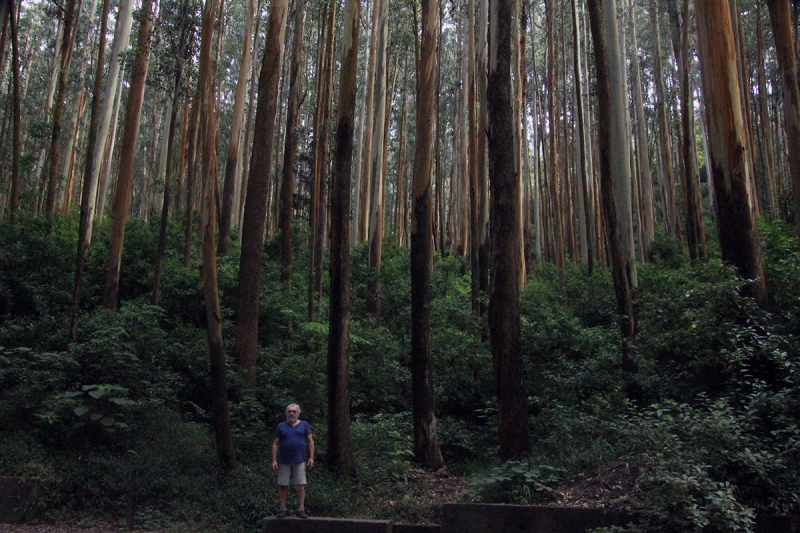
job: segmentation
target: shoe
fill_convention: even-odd
[[[305,509],[302,509],[297,512],[297,516],[302,519],[307,519],[310,517]]]
[[[279,519],[287,517],[286,516],[286,510],[278,510],[280,511],[276,514],[276,518],[280,518]]]

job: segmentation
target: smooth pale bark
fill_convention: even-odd
[[[382,251],[384,212],[383,196],[385,175],[383,162],[387,99],[386,76],[388,65],[388,26],[389,0],[376,0],[379,4],[379,14],[377,32],[374,99],[373,107],[374,115],[370,162],[370,200],[368,233],[369,237],[369,257],[368,264],[370,275],[367,294],[367,310],[375,317],[377,325],[381,325],[381,298],[380,267]]]
[[[91,243],[96,211],[102,218],[102,213],[98,209],[98,203],[103,204],[105,196],[105,188],[100,188],[101,167],[109,133],[114,114],[116,94],[119,84],[122,60],[121,55],[123,51],[128,45],[132,24],[132,13],[134,5],[134,0],[123,0],[119,7],[108,70],[106,80],[97,132],[92,150],[91,165],[93,176],[90,183],[91,189],[87,204],[81,208],[88,211],[89,222],[87,240]]]
[[[137,145],[141,111],[150,56],[151,34],[153,25],[152,0],[143,0],[141,11],[140,25],[137,38],[136,51],[131,73],[130,87],[127,98],[124,125],[121,142],[122,146],[112,215],[113,217],[107,265],[107,273],[103,304],[106,308],[114,310],[118,307],[119,279],[125,230],[130,208],[135,160],[135,152]]]
[[[100,109],[100,102],[105,52],[106,42],[106,31],[110,0],[104,0],[102,8],[99,35],[98,53],[96,62],[89,132],[88,137],[86,159],[83,177],[83,184],[80,203],[81,211],[78,234],[78,243],[74,277],[73,296],[70,319],[70,342],[75,342],[77,338],[77,329],[81,292],[82,276],[89,250],[92,221],[89,206],[93,204],[92,197],[95,193],[96,175],[93,168],[94,154]]]
[[[327,365],[328,405],[328,459],[332,468],[345,476],[355,474],[355,463],[352,444],[348,385],[349,379],[350,268],[349,223],[350,198],[359,35],[359,0],[345,0],[342,52],[331,197],[330,301]]]
[[[488,0],[480,0],[477,24],[477,71],[476,71],[479,101],[477,138],[478,144],[476,165],[478,184],[478,232],[475,238],[479,239],[478,248],[478,287],[480,292],[487,294],[489,289],[489,194],[487,147],[487,56],[488,7]],[[482,316],[486,311],[486,304],[481,304],[479,311]]]
[[[757,35],[757,58],[756,62],[757,82],[759,97],[758,101],[760,120],[761,141],[758,146],[767,204],[767,211],[769,220],[775,220],[778,216],[777,191],[775,172],[774,144],[766,84],[763,29],[762,27],[761,2],[757,2],[756,7]]]
[[[681,120],[684,207],[686,240],[692,262],[707,258],[701,198],[699,188],[699,178],[695,148],[695,139],[693,103],[691,95],[689,44],[689,8],[688,0],[682,0],[682,8],[679,16],[677,0],[670,0],[669,6],[674,53],[678,67],[680,94]]]
[[[407,220],[405,175],[406,143],[405,131],[406,127],[406,111],[408,79],[407,65],[408,61],[404,61],[403,86],[398,130],[399,130],[398,148],[396,158],[396,175],[395,224],[395,244],[399,247],[405,246],[407,239]]]
[[[80,9],[82,4],[81,0],[68,0],[64,9],[64,31],[61,46],[59,72],[52,122],[52,131],[45,178],[47,182],[45,206],[46,212],[51,215],[55,212],[56,193],[58,176],[57,170],[64,104],[67,81],[78,23],[80,18]]]
[[[472,311],[479,317],[481,313],[480,300],[480,249],[481,239],[479,234],[481,229],[478,154],[478,137],[476,79],[475,15],[474,0],[469,0],[467,7],[468,12],[467,39],[467,60],[465,64],[467,71],[468,129],[469,196],[470,206],[469,214],[470,228],[470,255]]]
[[[433,142],[435,113],[436,49],[438,37],[437,0],[422,0],[422,32],[420,56],[417,68],[415,147],[412,183],[411,248],[411,338],[412,410],[414,434],[414,460],[427,469],[436,471],[445,467],[438,441],[432,373],[431,338],[431,282],[433,266],[433,215],[431,178],[433,169]]]
[[[490,295],[488,314],[491,350],[495,369],[498,398],[500,457],[504,461],[519,457],[529,452],[531,447],[528,416],[528,398],[521,347],[519,288],[519,241],[518,236],[520,204],[519,187],[513,159],[508,155],[514,153],[513,106],[511,99],[511,28],[513,0],[490,0],[488,94],[488,145],[490,185],[491,189],[490,226],[492,245]]]
[[[308,320],[313,320],[318,313],[322,287],[322,262],[323,240],[325,229],[325,205],[328,146],[330,107],[332,92],[335,20],[337,3],[331,1],[327,11],[328,17],[323,35],[325,45],[319,55],[317,85],[317,93],[318,97],[314,125],[315,136],[312,190],[311,194],[310,223],[311,230],[309,240],[308,305]]]
[[[275,0],[271,5],[258,91],[259,97],[255,120],[253,144],[243,222],[242,245],[238,283],[236,337],[234,351],[236,362],[246,382],[255,383],[258,343],[258,319],[261,273],[261,260],[266,224],[267,200],[269,175],[272,165],[275,119],[277,111],[277,95],[288,6],[288,0]]]
[[[651,26],[651,35],[653,35],[654,56],[654,77],[656,100],[656,109],[662,173],[664,198],[664,214],[667,233],[673,237],[678,238],[682,231],[678,214],[675,184],[674,164],[671,135],[667,115],[663,70],[662,66],[660,33],[658,17],[658,0],[652,0],[649,13]]]
[[[219,255],[226,255],[229,247],[230,233],[234,207],[234,199],[238,172],[237,171],[243,120],[245,102],[247,95],[247,84],[251,58],[251,39],[255,5],[255,0],[248,0],[245,16],[244,35],[236,89],[230,135],[230,140],[226,159],[225,174],[223,189],[220,221],[218,251]]]
[[[788,151],[789,168],[791,177],[795,218],[798,236],[800,236],[800,92],[798,85],[797,60],[791,26],[791,16],[788,0],[767,0],[782,83],[783,91],[784,117],[784,128]]]
[[[295,161],[297,154],[297,135],[296,131],[301,100],[299,76],[303,67],[303,44],[305,32],[305,14],[306,0],[298,0],[296,7],[290,76],[283,168],[281,192],[280,224],[282,244],[281,260],[282,272],[281,277],[288,289],[291,281],[293,223],[294,210],[293,199],[296,187],[295,180]]]
[[[746,293],[753,297],[761,307],[768,308],[769,304],[761,255],[761,249],[757,229],[749,204],[746,173],[747,143],[739,87],[736,45],[730,12],[726,0],[703,0],[695,2],[698,30],[698,48],[702,69],[703,95],[709,126],[709,164],[713,169],[720,244],[723,260],[734,265],[745,279],[753,280],[745,289]]]
[[[367,241],[369,233],[369,217],[371,210],[371,164],[374,123],[374,96],[376,72],[375,67],[377,52],[377,41],[379,30],[380,5],[382,0],[373,0],[373,8],[367,69],[366,120],[365,143],[363,149],[363,157],[361,181],[361,189],[359,195],[360,210],[357,217],[358,231],[357,243]]]
[[[643,251],[643,260],[649,260],[651,247],[654,239],[655,233],[654,200],[652,175],[650,165],[650,155],[645,112],[643,103],[641,74],[639,64],[639,54],[636,29],[635,2],[631,2],[630,9],[630,29],[632,54],[630,54],[633,83],[634,109],[636,118],[636,149],[638,178],[640,197],[640,235]]]
[[[554,261],[558,269],[562,270],[564,266],[563,241],[564,235],[559,196],[560,187],[558,183],[559,179],[557,137],[556,133],[558,129],[555,103],[556,81],[556,45],[554,31],[554,8],[555,0],[546,0],[547,48],[547,110],[549,121],[549,145],[548,172],[549,198],[553,233],[549,237],[554,246]]]
[[[622,368],[628,397],[633,401],[640,400],[641,392],[634,375],[639,372],[634,349],[635,333],[635,320],[632,299],[632,288],[630,268],[626,261],[622,240],[623,229],[619,219],[627,215],[620,213],[614,188],[621,180],[630,183],[630,145],[626,135],[626,93],[621,74],[622,65],[617,32],[616,9],[614,0],[589,0],[588,4],[594,47],[594,53],[597,76],[598,112],[598,140],[603,218],[611,263],[613,283],[624,342],[622,353]]]
[[[594,245],[591,238],[591,231],[589,227],[592,221],[592,209],[588,186],[589,174],[586,137],[585,116],[582,82],[583,78],[582,71],[580,41],[581,27],[577,9],[577,0],[571,0],[573,39],[573,62],[574,78],[578,85],[575,90],[579,143],[578,177],[579,191],[578,206],[581,229],[580,233],[582,257],[587,261],[588,273],[592,275],[594,264]]]

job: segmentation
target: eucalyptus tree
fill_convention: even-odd
[[[121,142],[120,158],[112,216],[111,238],[107,266],[107,273],[103,304],[106,308],[114,310],[118,307],[119,279],[125,230],[130,208],[136,147],[138,143],[138,136],[142,105],[150,57],[151,34],[153,26],[153,0],[143,0],[140,12],[136,51],[132,67],[130,87],[126,103],[125,117]]]
[[[251,160],[244,211],[241,255],[238,280],[236,337],[234,351],[236,362],[246,382],[255,383],[258,342],[258,318],[261,272],[261,260],[266,224],[267,199],[269,174],[272,166],[275,120],[278,104],[278,89],[288,6],[288,0],[274,0],[271,5],[258,88],[258,106],[256,112]]]
[[[342,474],[348,476],[355,473],[355,464],[353,452],[348,388],[349,376],[350,269],[349,225],[350,221],[350,199],[359,33],[360,0],[345,0],[340,78],[331,197],[330,298],[327,363],[328,405],[328,454],[332,467]]]
[[[13,126],[12,137],[12,158],[10,204],[10,223],[14,226],[19,209],[20,168],[21,138],[21,112],[20,89],[20,70],[17,19],[17,8],[12,0],[8,0],[6,4],[8,8],[7,16],[9,21],[12,47],[12,82],[13,86],[12,101]]]
[[[528,416],[528,398],[521,348],[521,332],[519,292],[519,219],[520,193],[514,160],[513,105],[511,98],[511,41],[513,0],[490,0],[489,51],[489,67],[487,92],[488,114],[488,141],[490,193],[491,272],[488,316],[492,357],[495,367],[498,399],[500,454],[501,460],[509,460],[529,452],[531,445]]]
[[[784,126],[788,150],[789,165],[792,187],[795,218],[798,235],[800,236],[800,183],[800,92],[798,85],[797,59],[791,25],[792,19],[788,0],[766,0],[769,11],[783,91],[784,119]]]
[[[597,79],[599,164],[604,225],[610,259],[617,311],[620,316],[621,331],[624,338],[622,353],[622,367],[626,390],[630,400],[640,400],[641,392],[635,378],[638,368],[635,353],[635,319],[632,296],[631,268],[622,243],[625,229],[620,219],[626,216],[618,201],[619,196],[615,191],[620,185],[631,182],[630,156],[630,143],[626,136],[626,116],[628,112],[622,75],[622,64],[617,27],[616,7],[614,0],[589,0],[588,4],[594,49],[595,66]]]
[[[761,307],[769,307],[758,231],[751,211],[747,185],[747,143],[739,88],[736,45],[730,11],[726,0],[696,0],[698,44],[701,66],[704,102],[709,125],[709,164],[713,170],[717,212],[718,230],[723,260],[734,265],[745,279],[752,280],[745,290],[752,296]]]

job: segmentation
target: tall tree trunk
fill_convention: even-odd
[[[719,238],[723,260],[734,265],[745,279],[754,280],[745,290],[761,307],[768,308],[769,304],[761,256],[761,249],[757,229],[749,205],[746,177],[747,144],[739,88],[736,46],[731,16],[726,0],[704,0],[695,2],[698,31],[698,42],[703,84],[703,96],[709,125],[710,165],[713,169],[717,208]]]
[[[791,177],[795,218],[798,233],[800,237],[800,91],[798,87],[797,61],[791,27],[791,19],[788,0],[766,0],[770,16],[783,89],[784,117],[784,127],[788,148],[789,166]]]
[[[306,0],[298,0],[296,7],[289,91],[289,97],[286,126],[283,171],[283,183],[281,188],[282,200],[280,222],[282,245],[281,261],[282,269],[281,279],[290,288],[291,276],[293,223],[294,208],[293,198],[296,187],[295,182],[295,162],[297,151],[297,135],[296,131],[301,100],[300,87],[300,74],[303,67],[303,46],[305,31],[305,14]]]
[[[342,55],[331,198],[330,301],[327,365],[328,399],[328,455],[332,468],[346,476],[354,474],[355,466],[352,444],[348,386],[349,374],[350,271],[349,216],[358,51],[360,8],[359,0],[346,0],[344,15]]]
[[[445,466],[438,443],[432,371],[431,340],[431,282],[433,265],[432,168],[435,102],[434,93],[437,63],[436,52],[438,28],[437,14],[438,0],[422,0],[422,32],[420,58],[417,67],[415,146],[412,183],[411,253],[411,288],[412,338],[411,356],[413,429],[414,427],[414,459],[428,470],[438,470]]]
[[[119,83],[122,61],[121,54],[128,44],[131,31],[134,0],[124,0],[119,7],[107,76],[106,85],[103,94],[101,111],[98,121],[98,129],[91,152],[91,167],[93,175],[90,183],[91,193],[85,206],[81,207],[88,212],[87,243],[91,243],[95,217],[96,212],[101,219],[106,187],[100,187],[101,169],[109,132],[115,132],[110,126],[114,115],[116,94]],[[89,154],[87,154],[87,166],[89,159]]]
[[[251,384],[255,382],[258,341],[258,318],[261,272],[261,260],[265,230],[269,173],[272,165],[275,119],[277,111],[277,95],[288,6],[288,0],[275,0],[271,5],[258,91],[259,98],[255,121],[253,145],[243,223],[242,246],[238,281],[236,337],[234,349],[236,361],[245,381]]]
[[[470,263],[472,310],[479,317],[481,312],[480,301],[480,247],[481,243],[480,232],[481,228],[480,209],[480,172],[478,166],[478,137],[476,79],[475,13],[474,0],[469,0],[467,7],[468,11],[467,26],[467,59],[464,63],[467,69],[467,89],[468,115],[467,133],[468,139],[469,194],[470,208],[469,212],[470,230]]]
[[[235,97],[228,152],[227,152],[223,190],[219,234],[218,251],[219,255],[226,255],[228,251],[236,185],[237,169],[245,103],[247,96],[247,83],[251,59],[251,39],[255,5],[255,0],[248,0],[244,26],[244,36]]]
[[[13,92],[12,96],[13,118],[11,186],[10,199],[10,224],[15,226],[19,208],[19,192],[20,158],[21,148],[20,144],[21,122],[20,84],[19,80],[20,72],[18,42],[17,15],[17,8],[12,0],[8,0],[8,16],[10,24],[12,47],[12,74]]]
[[[333,68],[335,20],[336,16],[336,2],[330,2],[327,11],[328,15],[324,37],[325,44],[320,56],[317,93],[318,97],[315,121],[315,129],[312,196],[310,219],[311,223],[308,289],[308,317],[310,322],[318,313],[321,294],[321,278],[323,239],[325,228],[325,190],[327,179],[328,137]]]
[[[555,262],[560,271],[564,266],[563,244],[564,236],[560,202],[558,202],[559,176],[557,145],[557,122],[555,102],[556,84],[556,47],[554,27],[555,21],[554,6],[555,0],[546,0],[547,47],[547,103],[550,135],[548,168],[549,200],[551,202],[554,232],[551,236],[555,245]]]
[[[583,98],[580,38],[581,33],[580,24],[577,8],[577,0],[572,0],[571,5],[573,25],[573,57],[574,77],[576,85],[575,92],[578,124],[579,148],[579,203],[580,219],[582,228],[581,235],[582,242],[581,246],[585,251],[585,256],[589,275],[593,273],[594,259],[594,247],[591,236],[592,210],[588,184],[589,180],[589,173],[586,140],[585,114]]]
[[[53,123],[47,167],[45,177],[47,181],[46,202],[45,208],[48,214],[52,215],[55,211],[56,190],[58,177],[57,169],[64,103],[67,81],[75,38],[80,17],[80,9],[82,4],[80,0],[67,0],[64,12],[64,31],[61,45],[59,74],[53,114]]]
[[[761,138],[762,142],[758,144],[764,182],[768,216],[769,220],[774,220],[778,218],[777,189],[775,171],[774,143],[773,139],[766,85],[763,31],[762,27],[761,2],[756,2],[757,35],[757,56],[756,65],[759,100],[759,107]]]
[[[603,217],[611,262],[613,280],[618,312],[621,318],[621,329],[624,340],[622,359],[622,368],[627,392],[630,400],[637,401],[641,398],[641,392],[634,375],[639,371],[634,351],[635,333],[635,319],[632,298],[632,288],[630,268],[626,261],[621,239],[623,230],[620,218],[626,215],[619,210],[614,186],[623,180],[630,184],[630,170],[629,141],[626,137],[626,92],[622,82],[622,66],[617,30],[615,0],[589,0],[588,4],[594,45],[599,107],[598,112],[598,139]]]
[[[633,88],[636,123],[637,168],[639,180],[640,200],[640,235],[643,251],[643,260],[649,260],[651,247],[655,236],[655,224],[652,173],[651,174],[649,144],[642,92],[642,84],[639,63],[639,53],[636,28],[635,3],[633,0],[630,5],[630,28],[632,53],[630,54],[633,77]]]
[[[654,51],[654,68],[656,100],[656,109],[658,124],[658,129],[664,192],[664,210],[665,222],[668,232],[672,237],[679,238],[682,230],[678,214],[675,183],[674,164],[671,136],[667,115],[665,92],[661,53],[660,32],[658,18],[659,5],[657,0],[652,0],[650,7],[651,34],[653,35]]]
[[[489,290],[489,199],[488,194],[489,188],[487,157],[487,50],[488,12],[488,0],[480,0],[477,30],[477,79],[479,103],[477,140],[478,144],[477,152],[478,206],[478,232],[475,237],[478,241],[478,288],[481,293],[487,294]],[[486,313],[486,306],[483,302],[478,310],[481,316]]]
[[[367,69],[366,120],[365,143],[363,149],[363,157],[360,198],[360,211],[357,219],[359,223],[357,243],[361,243],[368,239],[371,207],[371,164],[374,123],[374,103],[375,99],[374,95],[376,76],[375,64],[378,51],[377,44],[379,29],[380,7],[382,0],[373,0],[373,8]]]
[[[511,98],[511,47],[513,0],[490,0],[490,7],[488,91],[487,95],[489,128],[488,133],[489,171],[491,191],[490,227],[492,244],[491,259],[491,282],[488,315],[492,355],[496,372],[499,419],[500,456],[503,461],[529,453],[531,445],[528,417],[527,388],[525,384],[525,373],[521,350],[519,287],[519,256],[518,221],[520,200],[518,180],[510,154],[514,154],[513,109]]]
[[[150,38],[153,25],[153,16],[152,12],[153,0],[143,0],[141,11],[140,25],[137,38],[136,53],[132,68],[130,87],[126,104],[124,127],[121,142],[122,144],[113,210],[113,217],[107,267],[107,274],[103,304],[106,308],[114,310],[118,307],[119,279],[125,230],[130,208],[135,160],[135,152],[137,144],[142,105],[150,56]]]
[[[685,228],[690,257],[693,262],[707,257],[704,226],[695,148],[695,138],[693,104],[691,95],[689,44],[689,0],[682,0],[682,7],[680,17],[678,13],[677,0],[670,0],[669,4],[674,52],[677,61],[680,90],[683,172],[682,171],[685,214]]]
[[[388,65],[388,24],[389,0],[375,0],[380,3],[378,24],[376,28],[377,36],[374,100],[373,106],[374,118],[370,163],[370,183],[369,236],[369,259],[368,263],[370,275],[368,284],[367,305],[368,311],[375,316],[376,322],[380,327],[381,321],[381,295],[380,268],[382,249],[384,214],[383,194],[385,175],[383,166],[384,140],[387,100],[386,76]]]
[[[92,96],[92,104],[85,165],[83,177],[84,181],[81,196],[81,213],[79,225],[77,254],[75,268],[73,296],[70,319],[70,342],[74,343],[77,339],[77,329],[80,304],[82,277],[89,249],[92,221],[90,208],[96,189],[96,174],[93,166],[97,132],[100,113],[101,92],[106,42],[106,32],[110,0],[104,0],[102,8],[99,35],[99,42]]]

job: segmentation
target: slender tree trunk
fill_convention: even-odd
[[[467,71],[467,83],[468,121],[467,129],[468,141],[469,189],[470,255],[471,287],[472,311],[479,317],[481,313],[480,298],[480,247],[481,243],[480,182],[478,134],[477,109],[475,25],[475,13],[474,0],[469,0],[467,7],[468,11],[467,26],[467,60],[465,64]]]
[[[67,0],[64,13],[64,31],[61,46],[59,73],[53,117],[53,126],[50,144],[46,176],[47,183],[46,200],[46,212],[51,215],[55,212],[56,189],[58,176],[57,169],[64,103],[67,81],[75,38],[80,17],[80,9],[82,4],[81,0]]]
[[[95,193],[96,187],[95,183],[97,176],[93,166],[97,132],[100,113],[100,101],[106,42],[106,32],[110,0],[104,0],[102,8],[99,35],[99,42],[94,81],[89,133],[87,143],[86,161],[83,176],[84,180],[81,195],[81,212],[78,235],[78,244],[74,280],[73,296],[70,319],[70,342],[74,343],[77,339],[77,329],[80,304],[82,277],[89,249],[92,223],[90,207],[93,203],[92,197]]]
[[[518,221],[520,201],[518,179],[515,173],[514,162],[508,155],[514,153],[513,118],[513,107],[511,99],[511,28],[513,0],[490,0],[490,9],[488,94],[488,135],[489,169],[491,191],[490,228],[493,247],[491,254],[491,282],[488,315],[492,355],[497,376],[500,452],[501,460],[508,460],[530,452],[531,443],[529,430],[527,392],[521,346],[519,290],[519,256]]]
[[[559,270],[564,268],[563,242],[564,236],[560,204],[558,200],[558,192],[559,169],[557,165],[558,156],[557,149],[557,124],[555,103],[556,81],[555,77],[556,65],[554,26],[555,15],[554,8],[555,0],[546,0],[547,47],[547,104],[549,120],[550,141],[549,146],[548,176],[550,199],[552,207],[553,234],[551,238],[555,241],[555,262]]]
[[[133,174],[143,98],[150,57],[150,38],[153,25],[152,0],[143,0],[136,49],[126,107],[119,166],[113,212],[113,217],[107,269],[107,275],[103,306],[114,311],[119,305],[119,279],[126,222],[129,216],[133,181]]]
[[[703,84],[703,97],[709,124],[710,162],[714,175],[720,245],[724,261],[734,264],[744,278],[755,281],[745,289],[761,307],[768,308],[769,304],[761,256],[761,249],[757,229],[749,205],[746,168],[747,145],[739,87],[736,45],[730,11],[726,0],[704,0],[695,2],[698,31],[698,42]]]
[[[234,194],[236,187],[237,166],[239,153],[239,142],[241,137],[245,102],[247,95],[247,80],[250,69],[251,55],[251,48],[250,39],[252,32],[255,4],[255,0],[248,0],[247,9],[245,15],[244,36],[241,59],[239,68],[232,120],[230,141],[226,159],[225,178],[223,189],[219,234],[218,253],[223,256],[227,254],[229,244],[231,224],[233,215]]]
[[[328,396],[328,457],[332,468],[347,477],[355,473],[355,465],[352,444],[348,385],[349,375],[350,270],[349,221],[351,179],[358,52],[360,7],[359,0],[346,0],[344,15],[342,55],[331,199],[330,302],[327,366]]]
[[[614,192],[615,184],[624,181],[630,183],[630,170],[629,141],[626,137],[625,117],[627,113],[625,91],[622,81],[622,66],[617,31],[615,0],[589,0],[588,4],[594,45],[599,107],[598,116],[599,131],[598,136],[600,172],[602,194],[603,216],[612,269],[612,276],[624,343],[622,357],[622,367],[627,393],[631,400],[638,401],[642,396],[634,375],[639,372],[635,354],[635,320],[632,299],[632,284],[630,278],[630,267],[627,263],[621,240],[622,229],[619,218],[626,215],[620,213],[617,204],[617,196]]]
[[[8,5],[9,9],[8,16],[10,24],[12,47],[12,73],[13,93],[12,97],[13,117],[11,186],[10,201],[10,225],[15,225],[19,210],[20,164],[21,147],[20,143],[21,125],[21,109],[19,76],[20,72],[18,43],[17,10],[13,0],[9,0]]]
[[[650,7],[651,34],[653,35],[654,51],[654,68],[656,100],[656,108],[662,169],[664,197],[664,209],[665,223],[669,233],[672,237],[679,238],[681,234],[681,227],[678,214],[675,184],[674,165],[671,136],[667,117],[665,91],[661,54],[660,33],[658,18],[658,0],[652,0]]]
[[[282,199],[280,223],[282,243],[281,263],[282,267],[282,281],[286,284],[287,290],[290,286],[291,278],[293,224],[294,209],[293,198],[296,187],[295,180],[295,161],[297,154],[297,135],[296,131],[301,100],[300,87],[300,75],[303,68],[303,46],[305,31],[305,14],[306,0],[298,0],[296,8],[289,91],[283,169]]]
[[[760,128],[762,141],[759,145],[759,152],[764,180],[769,220],[774,220],[778,218],[777,189],[775,174],[774,142],[772,132],[766,83],[764,49],[761,9],[761,2],[756,2],[757,35],[757,56],[756,65],[759,100]]]
[[[246,382],[255,383],[258,342],[258,318],[261,272],[261,260],[265,230],[269,173],[272,165],[275,118],[277,111],[277,95],[288,6],[288,0],[275,0],[271,6],[258,90],[259,98],[256,114],[253,145],[243,223],[242,245],[238,286],[236,336],[234,351],[237,364]]]
[[[487,48],[488,10],[489,0],[480,0],[477,30],[477,79],[479,103],[477,140],[478,144],[477,152],[478,208],[478,232],[475,236],[478,240],[478,288],[481,293],[487,294],[489,290],[489,204],[488,194],[489,190],[487,154],[487,67]],[[486,306],[483,302],[478,309],[481,316],[486,313]]]
[[[770,16],[783,89],[784,117],[784,129],[787,141],[788,149],[789,166],[791,177],[795,218],[798,233],[800,237],[800,92],[798,85],[797,60],[791,26],[791,19],[788,0],[766,0]]]
[[[364,143],[360,198],[360,212],[358,217],[359,225],[357,242],[361,243],[367,240],[369,233],[369,229],[371,206],[371,164],[374,123],[374,95],[376,76],[375,66],[377,53],[377,43],[379,28],[380,7],[382,0],[373,0],[373,8],[367,72],[366,119],[365,144]]]
[[[593,273],[594,259],[594,249],[589,226],[592,222],[592,209],[588,186],[589,176],[586,137],[585,115],[583,98],[582,81],[581,51],[580,46],[580,21],[577,10],[577,0],[572,0],[571,4],[573,25],[573,58],[574,76],[577,86],[575,90],[578,125],[579,147],[580,154],[579,165],[579,206],[581,225],[583,229],[581,233],[582,243],[582,249],[586,248],[585,253],[589,275]]]

